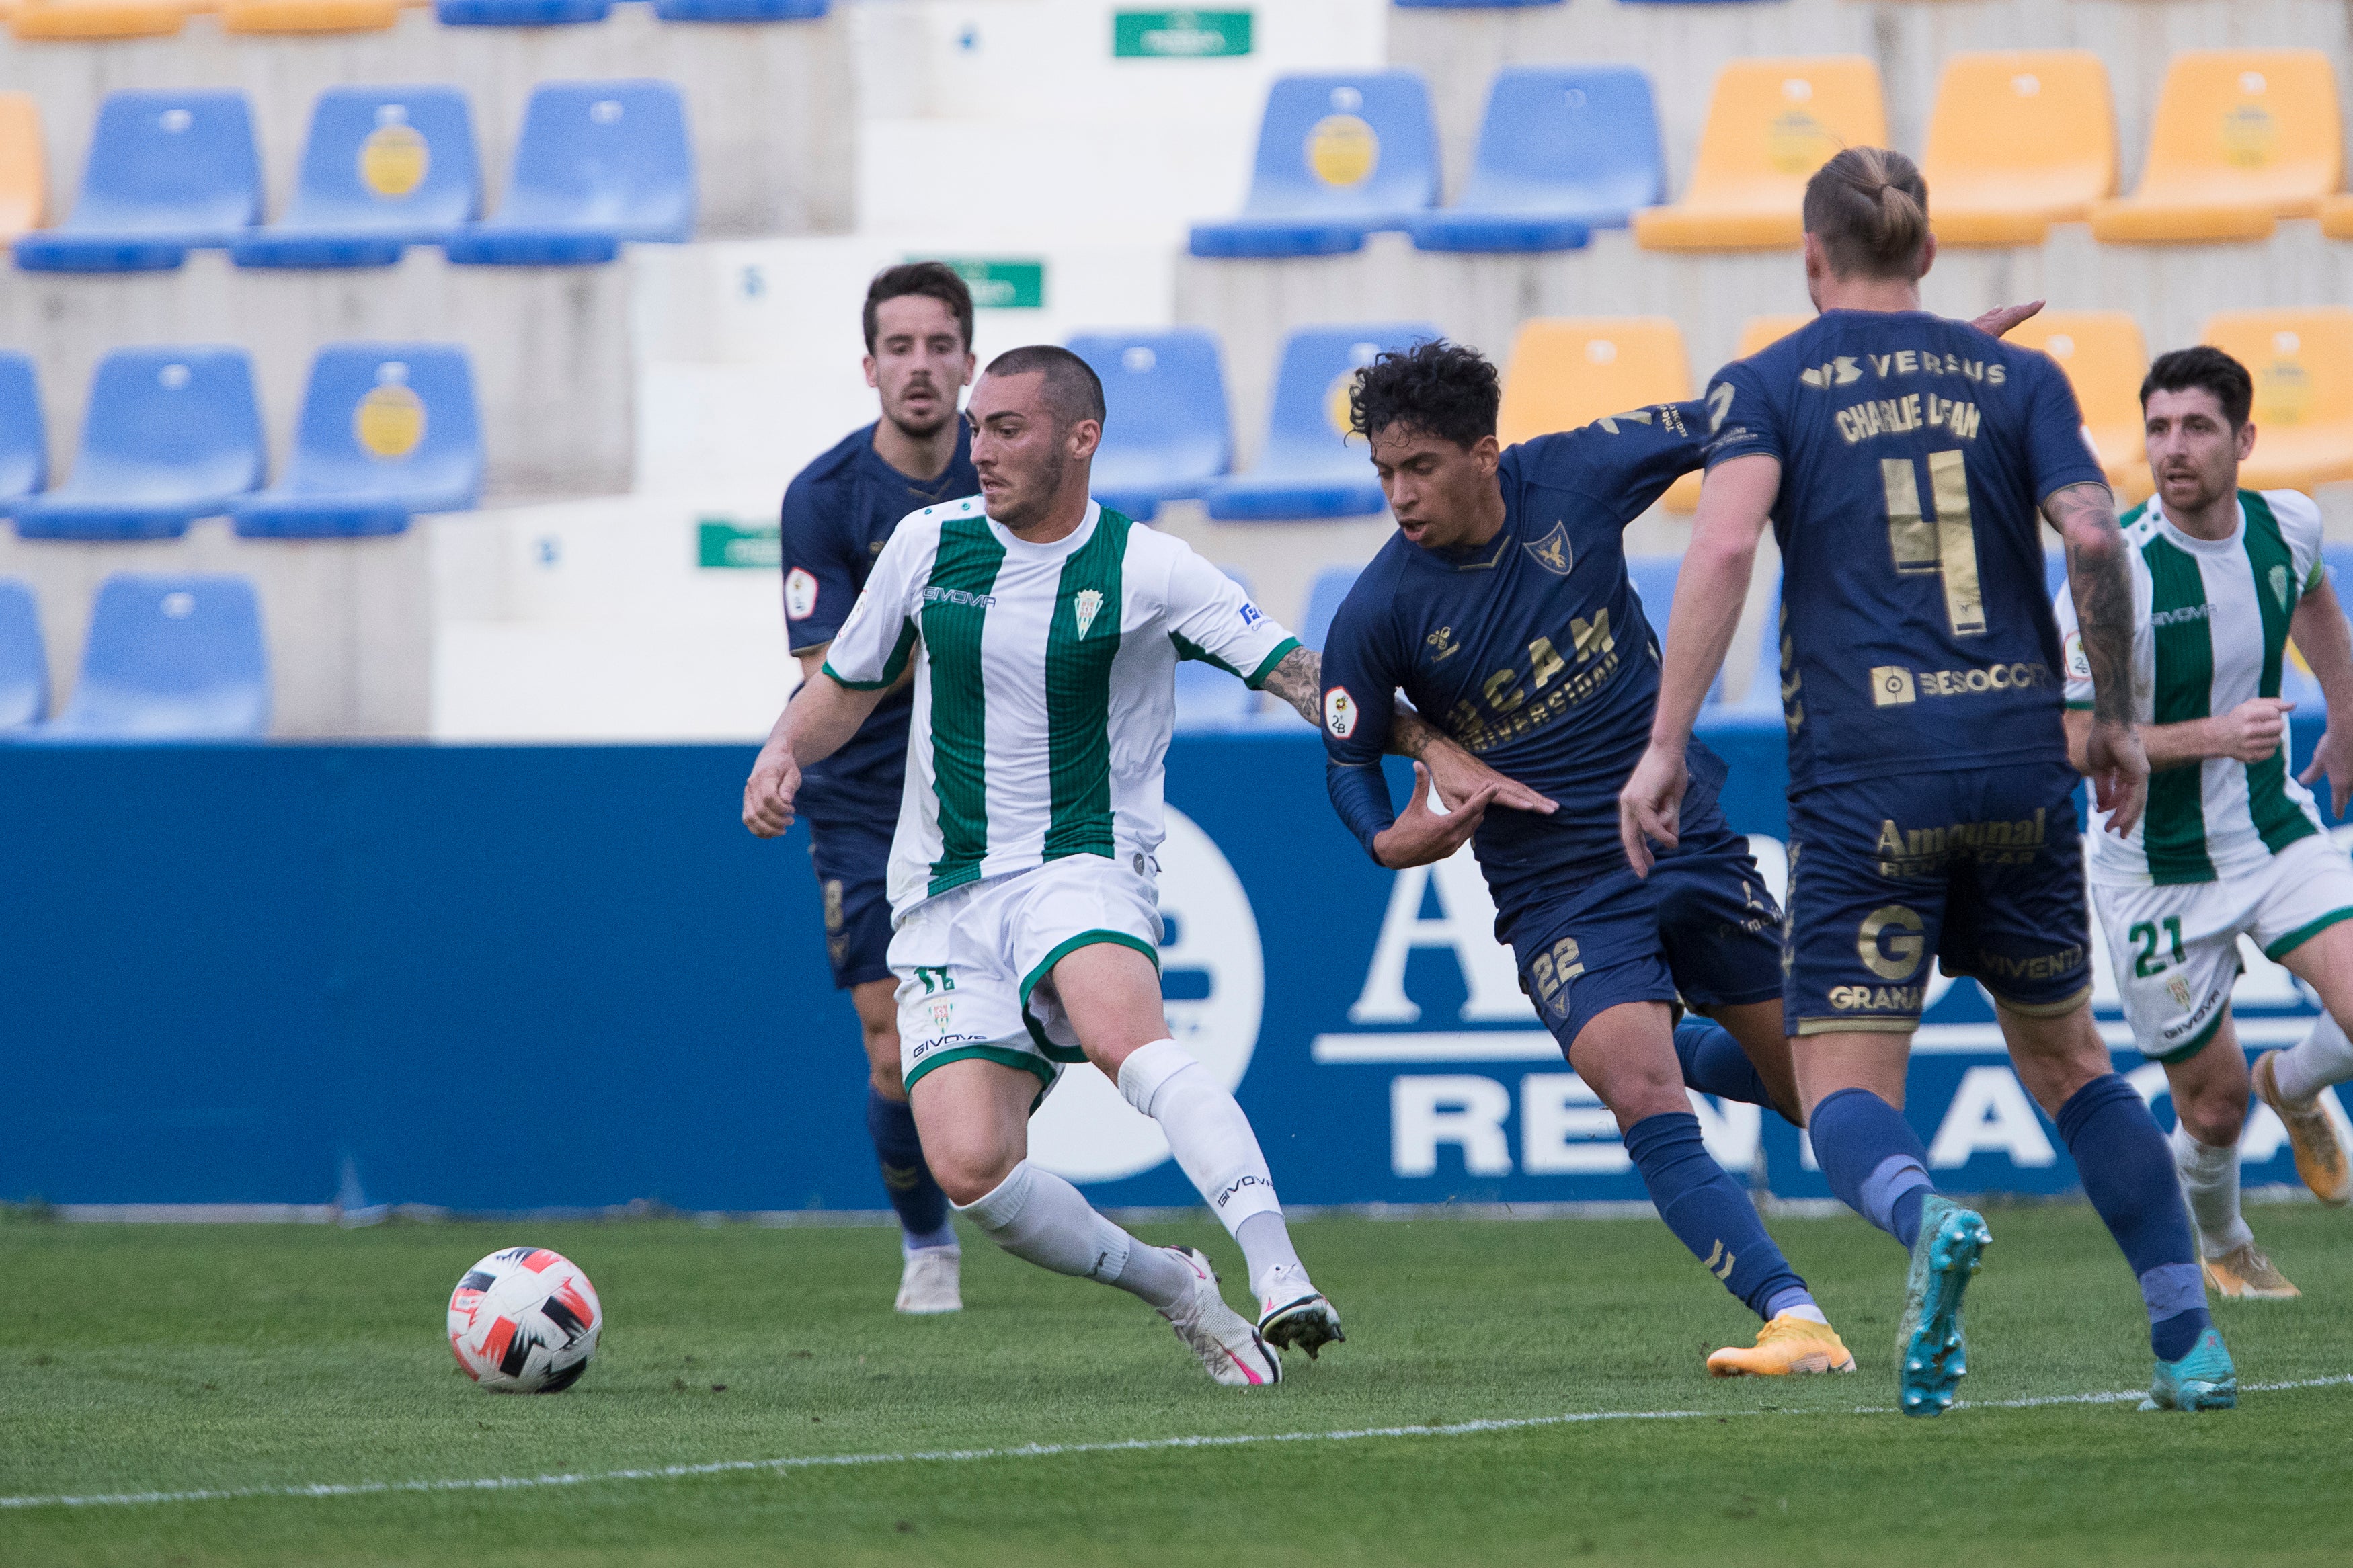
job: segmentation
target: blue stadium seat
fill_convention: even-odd
[[[48,700],[48,670],[35,597],[28,584],[15,579],[0,578],[0,734],[39,721],[47,715]]]
[[[1401,350],[1440,334],[1426,323],[1391,323],[1303,329],[1290,335],[1278,369],[1264,448],[1253,471],[1216,480],[1206,495],[1209,517],[1224,521],[1298,519],[1368,515],[1384,510],[1383,495],[1362,442],[1351,444],[1346,433],[1347,395],[1357,370],[1382,350]]]
[[[1374,72],[1287,76],[1272,83],[1262,120],[1250,188],[1239,218],[1194,226],[1189,243],[1195,256],[1233,258],[1333,254],[1361,249],[1366,232],[1402,227],[1438,195],[1437,144],[1426,85],[1418,71],[1399,68]]]
[[[1561,4],[1564,0],[1392,0],[1393,4],[1401,8],[1476,9],[1490,8],[1511,8]]]
[[[47,437],[35,364],[27,355],[16,351],[0,351],[0,515],[6,515],[10,500],[39,491],[47,482]]]
[[[1160,331],[1075,334],[1068,346],[1092,367],[1103,383],[1107,412],[1103,442],[1092,463],[1092,491],[1097,500],[1140,521],[1150,521],[1164,501],[1196,499],[1231,465],[1230,425],[1220,356],[1214,334],[1195,327]]]
[[[227,512],[233,497],[258,488],[265,475],[265,450],[249,358],[240,348],[183,347],[115,350],[105,356],[96,372],[85,414],[80,450],[66,482],[56,489],[16,502],[8,509],[23,538],[93,540],[177,537],[196,519]]]
[[[2046,545],[2044,552],[2046,592],[2054,603],[2061,588],[2068,581],[2064,550]]]
[[[665,80],[641,79],[542,83],[529,100],[502,209],[497,217],[460,230],[444,244],[450,262],[482,265],[581,265],[612,261],[623,241],[682,242],[692,237],[695,205],[695,166],[682,97]]]
[[[1180,733],[1222,732],[1250,727],[1260,713],[1260,694],[1214,663],[1180,658],[1175,670],[1175,731]],[[1254,594],[1247,576],[1230,566],[1219,566],[1225,574],[1240,585],[1247,595]]]
[[[480,216],[480,169],[469,106],[462,92],[448,87],[331,88],[315,103],[295,194],[280,221],[237,239],[230,250],[237,266],[257,268],[334,268],[395,265],[407,245],[438,243]]]
[[[600,22],[608,18],[613,0],[434,0],[438,17],[444,26],[545,26]]]
[[[664,21],[743,23],[811,20],[823,17],[828,11],[830,0],[655,0],[654,10],[658,18]]]
[[[1361,566],[1345,564],[1322,568],[1311,584],[1298,635],[1303,644],[1321,654],[1338,609],[1363,570]]]
[[[30,232],[15,240],[14,256],[18,268],[34,270],[84,271],[159,270],[180,267],[189,247],[224,247],[262,216],[261,176],[249,107],[243,92],[221,91],[124,91],[110,94],[100,106],[73,214],[58,228]]]
[[[1657,113],[1650,78],[1633,67],[1505,67],[1491,89],[1472,175],[1455,206],[1416,217],[1407,227],[1417,248],[1441,251],[1535,251],[1581,247],[1594,227],[1623,227],[1633,210],[1663,201],[1665,186]]]
[[[121,574],[111,574],[101,584],[91,616],[79,681],[57,720],[30,732],[34,738],[70,740],[185,740],[258,737],[267,733],[270,688],[259,610],[252,584],[241,575]]]
[[[1681,564],[1680,555],[1629,555],[1624,559],[1628,575],[1643,606],[1644,616],[1663,649]],[[1771,665],[1758,664],[1758,672],[1778,668],[1778,586],[1768,597],[1763,641],[1766,647],[1774,649]],[[1728,685],[1727,671],[1720,669],[1706,700],[1708,707],[1724,706]],[[1776,689],[1771,701],[1764,706],[1770,710],[1778,711],[1778,679],[1764,683]],[[1752,680],[1749,689],[1752,700],[1760,689],[1757,681]],[[1747,700],[1735,706],[1736,710],[1746,710],[1752,705]]]
[[[237,533],[248,537],[340,537],[388,534],[406,530],[413,514],[471,510],[479,494],[484,459],[470,361],[460,346],[418,343],[355,342],[328,346],[314,360],[291,460],[279,485],[237,500],[232,510]]]

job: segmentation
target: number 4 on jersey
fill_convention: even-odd
[[[1982,635],[1986,628],[1973,521],[1970,510],[1964,453],[1956,449],[1928,455],[1935,516],[1923,515],[1915,468],[1909,458],[1881,460],[1888,513],[1891,552],[1898,575],[1936,574],[1942,578],[1949,625],[1955,636]]]

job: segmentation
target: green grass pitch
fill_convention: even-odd
[[[1316,1221],[1297,1227],[1303,1253],[1344,1310],[1351,1339],[1266,1392],[1214,1387],[1148,1310],[1120,1293],[1034,1270],[968,1237],[964,1314],[909,1321],[889,1311],[898,1260],[887,1230],[708,1228],[683,1222],[155,1228],[0,1223],[0,1496],[20,1497],[539,1476],[733,1461],[1460,1424],[1589,1413],[1693,1413],[1459,1433],[766,1468],[512,1489],[260,1497],[108,1507],[0,1506],[0,1563],[666,1564],[1401,1563],[2343,1563],[2353,1552],[2353,1384],[2248,1393],[2233,1414],[2144,1416],[2124,1403],[1964,1407],[1933,1422],[1857,1411],[1891,1405],[1902,1256],[1857,1220],[1780,1220],[1774,1226],[1863,1363],[1855,1376],[1712,1383],[1702,1356],[1754,1326],[1653,1221]],[[1988,1265],[1972,1295],[1969,1400],[1995,1402],[2138,1388],[2150,1370],[2137,1295],[2119,1258],[2084,1208],[1997,1209]],[[573,1392],[540,1398],[486,1395],[458,1373],[442,1341],[442,1302],[463,1268],[498,1245],[554,1246],[588,1268],[608,1313],[600,1359]],[[2249,1384],[2353,1374],[2353,1218],[2308,1207],[2257,1209],[2257,1228],[2306,1299],[2222,1306],[2219,1315]],[[1145,1229],[1208,1247],[1240,1299],[1232,1246],[1208,1219]]]

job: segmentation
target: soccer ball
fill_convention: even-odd
[[[520,1246],[493,1253],[476,1263],[460,1279],[448,1304],[449,1344],[460,1367],[482,1387],[499,1392],[554,1393],[569,1387],[585,1373],[596,1351],[603,1319],[596,1291],[579,1267],[554,1251]]]

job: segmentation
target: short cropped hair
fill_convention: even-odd
[[[890,300],[910,296],[927,296],[945,304],[958,323],[965,351],[970,352],[975,326],[975,309],[967,284],[951,268],[939,261],[919,261],[890,267],[877,273],[871,281],[863,307],[862,321],[864,340],[869,353],[874,353],[878,341],[878,306]]]
[[[1914,161],[1900,153],[1876,147],[1852,147],[1838,153],[1810,178],[1802,206],[1804,230],[1821,239],[1831,271],[1841,277],[1861,275],[1910,279],[1920,275],[1920,257],[1929,235],[1927,186]]]
[[[1392,426],[1402,426],[1467,448],[1496,433],[1501,384],[1495,366],[1476,350],[1441,338],[1419,342],[1406,350],[1383,352],[1358,374],[1349,393],[1350,431],[1369,440]]]
[[[2203,387],[2214,395],[2229,425],[2234,431],[2245,426],[2251,414],[2253,390],[2251,374],[2240,361],[2220,349],[2203,345],[2165,353],[2154,361],[2141,386],[2139,395],[2144,411],[2152,394],[2159,391],[2177,392]]]
[[[1103,424],[1106,411],[1103,385],[1097,374],[1082,357],[1062,347],[1035,343],[1009,350],[991,360],[985,372],[989,376],[1042,374],[1045,402],[1064,427],[1086,419]]]

